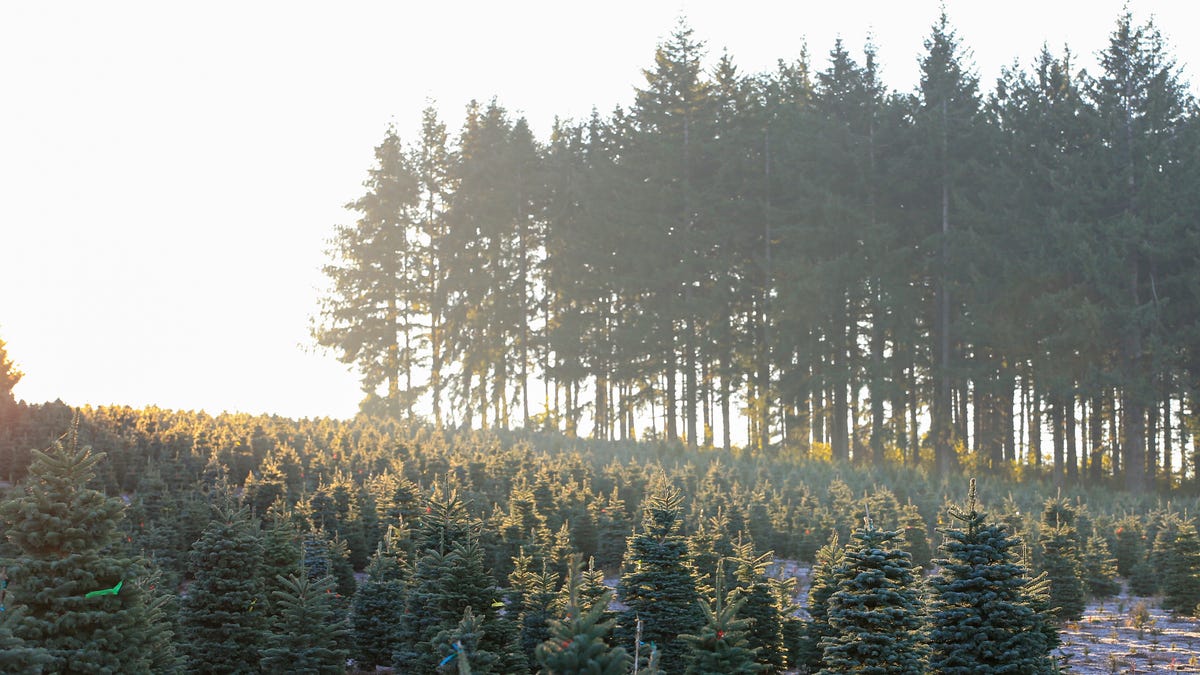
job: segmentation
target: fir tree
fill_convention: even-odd
[[[782,671],[785,664],[785,651],[783,641],[783,615],[778,600],[778,593],[765,572],[775,559],[773,550],[757,555],[752,541],[741,541],[739,536],[739,541],[733,545],[734,554],[731,560],[736,562],[737,566],[734,573],[735,587],[744,601],[738,616],[749,621],[746,636],[748,646],[756,652],[756,661],[763,666],[764,672],[773,673]]]
[[[534,653],[536,647],[550,637],[549,623],[553,613],[559,579],[557,573],[549,571],[547,562],[543,559],[540,573],[530,569],[532,560],[522,552],[515,562],[515,568],[509,579],[511,590],[507,611],[515,615],[519,624],[521,648],[527,656],[531,666],[535,666]]]
[[[193,579],[183,600],[180,617],[183,652],[187,659],[186,670],[193,673],[256,673],[267,627],[267,605],[260,573],[263,545],[246,509],[221,508],[192,549],[189,566]]]
[[[446,654],[437,665],[438,672],[479,673],[492,673],[503,674],[500,656],[487,648],[485,640],[486,632],[482,617],[477,617],[469,606],[464,609],[462,618],[453,629],[442,631],[435,637],[434,642],[438,654]]]
[[[272,625],[262,653],[261,664],[263,673],[320,675],[345,673],[348,652],[338,645],[346,642],[348,629],[338,618],[333,603],[333,581],[330,576],[313,583],[306,575],[295,575],[279,582],[283,589],[275,592],[275,604],[279,613]]]
[[[301,549],[299,543],[300,537],[295,525],[280,512],[271,509],[268,514],[262,531],[263,553],[261,572],[264,582],[264,595],[267,602],[267,608],[273,614],[275,591],[286,589],[281,583],[289,577],[301,573]]]
[[[462,620],[466,609],[470,608],[480,627],[480,649],[496,656],[494,670],[488,672],[519,673],[528,672],[528,661],[519,648],[519,631],[512,620],[497,611],[503,606],[500,595],[483,563],[483,552],[478,543],[468,533],[466,541],[454,541],[445,554],[435,548],[427,548],[417,560],[393,663],[405,672],[431,672],[436,670],[438,645],[444,643]],[[431,509],[427,516],[444,524],[457,523],[466,517],[465,512],[459,513],[462,504],[452,497],[449,509]],[[423,540],[436,543],[439,538],[431,536],[437,528],[422,517]],[[472,664],[479,673],[479,665],[473,660]]]
[[[757,649],[750,646],[746,638],[751,623],[750,619],[738,618],[746,600],[735,590],[727,594],[724,589],[724,560],[719,560],[713,577],[717,580],[712,603],[698,601],[705,618],[705,624],[697,634],[682,634],[678,636],[690,646],[690,652],[686,674],[691,675],[734,675],[760,673],[764,666],[756,661]]]
[[[852,533],[853,544],[846,549],[844,561],[834,571],[838,589],[829,596],[828,619],[833,635],[822,639],[824,668],[819,672],[823,675],[842,673],[862,673],[868,675],[918,675],[923,672],[922,647],[920,631],[922,625],[921,604],[910,554],[895,547],[899,532],[874,529],[868,516],[865,527]]]
[[[1059,621],[1076,621],[1081,618],[1086,605],[1084,592],[1082,560],[1078,551],[1074,529],[1065,523],[1054,525],[1043,524],[1039,538],[1042,554],[1042,568],[1050,583],[1049,591],[1050,595],[1049,601]]]
[[[17,554],[7,570],[11,578],[6,602],[23,610],[20,620],[9,619],[8,628],[29,647],[44,649],[51,659],[46,670],[57,673],[147,673],[155,662],[154,648],[165,648],[157,639],[166,628],[157,624],[164,618],[153,610],[138,580],[149,573],[144,561],[121,555],[116,547],[123,503],[87,486],[105,455],[78,445],[78,417],[63,441],[59,440],[46,452],[34,451],[23,490],[0,506],[7,537]],[[170,657],[170,641],[165,646]]]
[[[401,554],[398,550],[387,548],[382,542],[367,567],[367,578],[359,587],[352,600],[352,620],[355,649],[354,656],[359,667],[369,669],[379,665],[390,665],[394,648],[403,619],[406,596],[405,572]]]
[[[1134,567],[1146,557],[1145,533],[1141,519],[1135,516],[1127,515],[1118,521],[1115,531],[1115,546],[1114,551],[1119,575],[1127,578],[1132,576]]]
[[[845,550],[839,546],[838,535],[836,531],[831,534],[830,542],[816,552],[807,599],[808,604],[807,609],[810,619],[805,628],[804,635],[800,642],[796,660],[810,671],[814,672],[820,668],[823,650],[822,641],[835,635],[828,618],[828,603],[837,586],[836,570],[842,565],[845,558]]]
[[[951,507],[949,516],[961,526],[939,530],[945,535],[940,559],[934,561],[941,569],[930,581],[929,632],[930,654],[928,672],[944,675],[988,675],[994,673],[1048,673],[1052,666],[1049,654],[1054,645],[1046,629],[1047,618],[1035,605],[1037,601],[1031,594],[1029,572],[1018,560],[1019,539],[1008,534],[1004,526],[993,522],[977,508],[975,482],[972,478],[965,510]]]
[[[1156,557],[1160,562],[1155,566],[1161,579],[1161,588],[1163,595],[1162,607],[1177,614],[1195,616],[1200,602],[1200,541],[1194,521],[1171,513],[1166,524],[1157,534],[1155,544]]]
[[[584,573],[576,560],[571,563],[572,570],[566,585],[568,594],[563,617],[550,622],[550,637],[535,649],[536,662],[545,669],[546,675],[572,675],[586,673],[597,675],[624,675],[629,672],[631,660],[625,649],[619,646],[610,648],[606,642],[615,624],[615,618],[605,618],[607,606],[613,596],[611,590],[591,599],[584,596]]]
[[[903,538],[906,543],[905,549],[911,554],[914,568],[925,568],[932,559],[932,552],[927,531],[927,526],[916,505],[909,503],[902,507],[900,519]]]
[[[682,532],[682,497],[676,488],[669,486],[646,498],[641,530],[629,539],[624,569],[618,588],[618,598],[628,607],[619,617],[617,639],[620,644],[630,644],[634,641],[638,620],[642,623],[642,642],[656,644],[662,652],[662,668],[669,673],[681,673],[686,659],[686,646],[675,638],[681,634],[697,631],[703,623],[695,577],[687,559],[687,541]]]
[[[1087,540],[1082,559],[1083,575],[1088,594],[1093,598],[1102,599],[1117,595],[1121,590],[1121,585],[1117,577],[1117,560],[1111,556],[1107,540],[1096,532]]]

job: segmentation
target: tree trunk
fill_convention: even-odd
[[[666,400],[664,404],[664,424],[666,432],[666,438],[669,443],[678,441],[678,432],[676,416],[677,409],[676,388],[676,382],[677,366],[675,361],[674,338],[673,326],[668,321],[666,352],[667,369],[666,374]]]
[[[1079,467],[1077,447],[1077,431],[1075,398],[1073,394],[1066,397],[1067,405],[1065,412],[1066,462],[1067,477],[1072,484],[1078,482],[1078,473]]]
[[[1050,400],[1049,410],[1051,417],[1053,456],[1052,476],[1055,487],[1061,488],[1063,484],[1064,464],[1064,440],[1063,436],[1064,418],[1064,408],[1061,397],[1053,396]]]

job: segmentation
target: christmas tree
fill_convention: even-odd
[[[165,618],[151,606],[144,588],[137,581],[150,573],[144,560],[120,554],[118,529],[124,507],[121,501],[88,487],[105,455],[78,445],[78,417],[65,438],[45,452],[35,451],[22,492],[8,499],[0,509],[8,540],[17,554],[8,569],[7,604],[23,608],[19,618],[9,618],[6,623],[14,638],[23,639],[27,648],[43,649],[50,661],[46,670],[54,673],[149,672],[156,660],[153,649],[167,649],[167,654],[156,655],[170,661],[170,642],[161,643]]]
[[[612,593],[607,591],[590,601],[583,596],[583,575],[577,560],[571,563],[572,570],[567,583],[568,597],[563,617],[550,623],[550,637],[535,649],[536,660],[545,670],[546,675],[572,675],[583,673],[598,675],[626,675],[631,665],[631,659],[623,647],[609,647],[607,641],[616,620],[603,618]]]
[[[452,633],[463,619],[465,609],[471,608],[474,621],[479,621],[481,636],[480,649],[496,656],[494,672],[515,673],[528,672],[528,661],[520,649],[518,628],[509,617],[500,615],[500,594],[484,564],[484,554],[474,533],[478,528],[472,522],[463,504],[454,493],[437,492],[430,500],[424,514],[420,517],[415,538],[419,553],[407,595],[405,616],[401,623],[393,664],[402,672],[433,672],[437,667],[438,640]],[[481,665],[472,660],[472,667],[482,673]]]
[[[706,622],[696,634],[680,634],[680,638],[690,646],[690,653],[686,673],[690,675],[742,675],[761,672],[764,666],[756,661],[757,648],[751,648],[746,638],[751,620],[739,617],[747,598],[738,596],[737,589],[726,595],[724,588],[724,561],[717,562],[714,578],[716,583],[712,604],[698,601]]]
[[[536,665],[534,659],[534,650],[550,636],[549,622],[554,613],[559,579],[557,572],[551,571],[546,560],[542,559],[540,571],[532,570],[533,560],[522,551],[514,562],[514,570],[509,576],[510,590],[507,611],[516,616],[520,633],[520,643],[532,666]]]
[[[1088,538],[1082,557],[1083,575],[1088,594],[1095,598],[1101,599],[1111,597],[1121,591],[1121,586],[1117,576],[1117,561],[1110,553],[1107,540],[1096,532]]]
[[[187,659],[187,671],[195,673],[258,673],[259,653],[266,637],[267,605],[260,574],[262,547],[258,532],[247,511],[227,504],[217,509],[216,516],[192,548],[189,568],[194,579],[183,600],[180,616],[183,649]]]
[[[390,665],[393,651],[404,615],[406,595],[405,572],[399,548],[389,548],[386,542],[380,544],[367,567],[367,578],[359,587],[352,601],[352,619],[355,650],[355,658],[360,668],[371,669],[379,665]]]
[[[1080,538],[1076,529],[1081,510],[1064,498],[1048,498],[1044,505],[1038,539],[1041,567],[1049,582],[1049,602],[1058,621],[1075,621],[1080,619],[1085,606],[1085,591],[1082,577],[1083,570]]]
[[[1160,562],[1156,567],[1160,574],[1163,597],[1162,607],[1180,615],[1195,616],[1200,602],[1200,541],[1194,521],[1172,513],[1156,536],[1155,545],[1156,557]]]
[[[743,601],[738,617],[749,620],[746,637],[748,646],[756,652],[756,661],[763,666],[764,672],[773,673],[782,671],[785,664],[785,651],[783,641],[783,612],[778,600],[779,595],[771,579],[767,578],[766,571],[775,559],[773,550],[758,555],[752,541],[744,540],[739,534],[739,540],[733,546],[734,554],[731,559],[735,563],[734,584]]]
[[[634,643],[639,619],[642,625],[642,642],[656,644],[661,652],[662,669],[668,673],[682,673],[687,653],[686,645],[675,638],[680,634],[696,632],[704,623],[693,571],[687,560],[688,552],[687,540],[682,531],[682,497],[674,486],[667,486],[646,497],[641,530],[629,538],[623,574],[618,587],[618,598],[628,608],[620,615],[617,633],[617,641],[625,646]]]
[[[798,647],[796,660],[812,673],[821,667],[823,650],[822,641],[834,635],[828,619],[828,604],[830,596],[836,591],[836,571],[844,562],[845,552],[839,545],[838,535],[836,531],[831,534],[830,541],[816,552],[814,565],[811,571],[811,582],[807,599],[808,603],[807,610],[810,618]]]
[[[944,536],[940,559],[934,561],[941,569],[930,581],[929,632],[930,655],[927,672],[943,675],[990,675],[994,673],[1049,673],[1053,667],[1049,654],[1054,645],[1046,628],[1048,618],[1035,607],[1037,600],[1031,594],[1029,572],[1019,561],[1017,551],[1021,544],[1019,539],[1008,534],[1005,526],[990,521],[987,515],[977,508],[975,482],[971,479],[966,509],[951,508],[950,515],[960,526],[941,530]]]
[[[276,674],[330,675],[345,672],[348,652],[338,646],[346,641],[348,629],[338,618],[333,606],[333,579],[329,577],[313,582],[305,575],[294,575],[278,581],[284,590],[275,591],[274,601],[278,614],[271,627],[261,659],[262,672]]]
[[[1082,560],[1077,548],[1076,537],[1072,527],[1064,523],[1057,524],[1043,524],[1039,537],[1042,554],[1042,568],[1049,581],[1049,601],[1059,621],[1079,621],[1086,606],[1083,580],[1083,569]]]
[[[822,638],[823,664],[822,675],[841,673],[862,673],[866,675],[918,675],[923,672],[921,629],[921,604],[910,554],[895,547],[900,533],[876,529],[867,516],[865,527],[853,532],[851,545],[847,548],[843,562],[835,568],[836,589],[828,599],[828,620],[832,635]]]

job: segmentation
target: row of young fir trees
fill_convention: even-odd
[[[942,475],[968,451],[976,468],[1000,470],[1018,462],[1051,469],[1062,481],[1120,476],[1134,491],[1182,477],[1181,454],[1194,430],[1200,318],[1194,226],[1200,216],[1200,115],[1158,29],[1123,13],[1092,75],[1079,69],[1074,54],[1043,49],[1028,69],[1006,69],[987,93],[944,13],[935,23],[920,57],[920,86],[910,94],[887,92],[873,46],[860,63],[839,41],[819,72],[805,54],[769,73],[746,76],[727,53],[706,70],[704,46],[683,23],[659,48],[631,105],[584,121],[559,121],[544,143],[497,102],[470,105],[457,139],[429,108],[416,143],[406,146],[391,129],[380,146],[362,198],[348,205],[359,220],[337,229],[330,242],[327,291],[313,325],[314,339],[360,371],[367,411],[402,417],[424,408],[434,424],[557,429],[607,439],[634,439],[641,431],[692,446],[731,446],[736,426],[759,452],[827,446],[835,459],[881,462],[889,451],[910,464],[933,463]]]
[[[498,589],[480,546],[480,524],[453,491],[435,490],[411,531],[394,522],[356,586],[342,542],[312,532],[302,535],[284,512],[253,519],[226,484],[211,492],[215,515],[189,553],[190,582],[177,597],[153,571],[154,565],[119,540],[123,503],[87,486],[103,457],[77,445],[73,434],[46,452],[36,452],[23,490],[3,505],[7,546],[15,549],[0,591],[0,671],[18,673],[244,673],[339,673],[352,661],[360,668],[391,664],[401,672],[550,673],[625,673],[636,663],[640,673],[777,673],[789,666],[824,672],[1050,672],[1049,652],[1056,642],[1044,581],[1033,579],[1016,554],[1020,541],[977,509],[972,485],[966,509],[950,511],[957,525],[947,529],[937,572],[925,588],[895,532],[879,530],[868,521],[843,552],[834,542],[820,551],[810,592],[808,622],[797,618],[792,580],[784,584],[766,576],[774,557],[740,537],[728,556],[711,550],[705,561],[684,532],[683,497],[664,477],[644,502],[642,523],[629,538],[615,602],[600,570],[538,550],[518,553],[506,590]]]

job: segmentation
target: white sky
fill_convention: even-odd
[[[726,47],[744,72],[758,72],[797,57],[806,41],[818,71],[838,34],[855,50],[873,33],[889,87],[907,92],[916,85],[918,56],[939,8],[936,0],[831,2],[632,2],[628,0],[531,2],[24,2],[0,0],[0,338],[26,375],[14,393],[33,403],[60,398],[70,404],[122,404],[304,416],[352,416],[361,397],[356,378],[330,354],[308,352],[308,319],[316,309],[324,245],[336,225],[353,219],[341,206],[358,196],[375,147],[392,121],[406,140],[415,137],[426,98],[436,100],[451,131],[457,131],[466,102],[496,97],[511,111],[525,114],[543,140],[554,116],[581,118],[628,103],[659,42],[683,13],[714,59]],[[973,57],[985,88],[1016,58],[1028,64],[1045,40],[1057,53],[1064,42],[1084,60],[1103,48],[1123,1],[947,0],[947,12]],[[1154,14],[1181,64],[1200,64],[1193,2],[1137,0],[1129,4],[1140,21]]]

